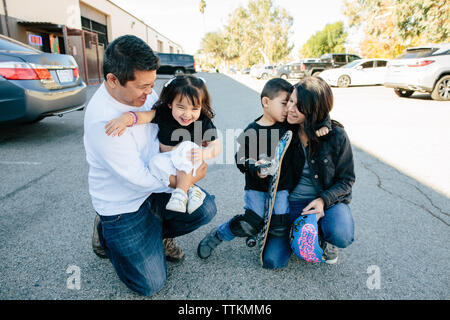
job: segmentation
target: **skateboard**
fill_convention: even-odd
[[[265,210],[264,215],[264,223],[263,227],[256,237],[256,242],[254,239],[250,238],[247,239],[247,245],[251,244],[255,245],[257,240],[260,246],[260,262],[263,266],[263,255],[265,246],[267,239],[269,229],[278,186],[282,164],[283,159],[286,152],[292,139],[292,131],[288,130],[283,136],[280,140],[275,150],[274,156],[269,166],[265,165],[266,171],[263,173],[271,176],[271,181],[269,185],[268,196],[266,200]]]

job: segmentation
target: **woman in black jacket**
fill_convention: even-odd
[[[354,230],[354,224],[351,212],[348,205],[351,199],[352,186],[355,180],[353,157],[350,141],[342,125],[336,121],[332,120],[330,133],[323,137],[318,138],[315,133],[316,128],[328,117],[333,105],[333,95],[331,89],[325,81],[317,77],[305,77],[295,85],[288,104],[288,114],[287,121],[294,127],[294,136],[287,154],[287,159],[293,180],[292,189],[289,197],[290,203],[290,219],[291,225],[299,215],[315,214],[318,221],[319,242],[324,252],[323,257],[325,261],[330,264],[336,263],[338,258],[338,248],[345,248],[353,242]],[[265,250],[265,265],[269,268],[281,268],[287,265],[291,252],[288,237],[271,238]]]

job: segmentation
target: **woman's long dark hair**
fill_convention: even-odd
[[[309,151],[311,156],[317,155],[320,150],[320,141],[315,132],[320,128],[332,109],[334,100],[332,91],[329,85],[324,80],[319,77],[307,76],[309,77],[302,78],[298,83],[294,85],[297,95],[297,109],[305,116],[304,129],[309,141]]]
[[[158,101],[155,103],[154,108],[161,108],[161,110],[165,112],[170,110],[168,106],[173,103],[173,100],[179,95],[188,99],[189,99],[193,106],[201,106],[201,113],[211,119],[215,116],[211,106],[209,93],[203,80],[191,75],[181,75],[169,80],[164,86]]]

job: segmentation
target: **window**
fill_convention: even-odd
[[[408,50],[404,53],[397,57],[396,58],[396,59],[400,59],[419,58],[431,56],[434,52],[438,50],[437,48],[419,48],[421,49],[416,49]]]
[[[351,62],[357,60],[361,59],[360,58],[359,56],[353,55],[349,55],[348,61]]]
[[[383,60],[379,60],[377,61],[376,62],[376,67],[386,67],[387,63],[388,62]]]
[[[361,65],[363,69],[369,68],[373,68],[374,66],[374,61],[368,61],[362,64]]]
[[[89,19],[82,16],[81,19],[82,25],[82,29],[88,31],[96,33],[98,37],[98,42],[99,44],[103,44],[105,48],[106,48],[108,44],[107,29],[106,25],[101,24],[95,21]]]
[[[342,63],[346,62],[346,56],[344,55],[335,55],[334,58],[334,62]]]

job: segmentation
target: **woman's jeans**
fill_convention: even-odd
[[[339,203],[324,211],[324,216],[318,221],[319,231],[319,235],[324,240],[340,248],[344,248],[350,245],[354,239],[354,223],[350,208],[347,204]],[[290,240],[286,237],[277,237],[269,236],[266,245],[263,258],[263,266],[270,269],[286,267],[291,255]],[[313,199],[301,201],[290,201],[290,218],[291,224],[299,217],[302,211]]]
[[[163,288],[166,278],[166,262],[162,239],[177,237],[191,232],[211,221],[217,211],[213,197],[203,190],[206,195],[202,206],[191,214],[168,211],[165,207],[171,195],[167,193],[151,194],[136,212],[110,216],[100,216],[101,222],[97,226],[101,243],[105,248],[105,252],[113,265],[119,278],[132,290],[147,296],[155,293]]]

